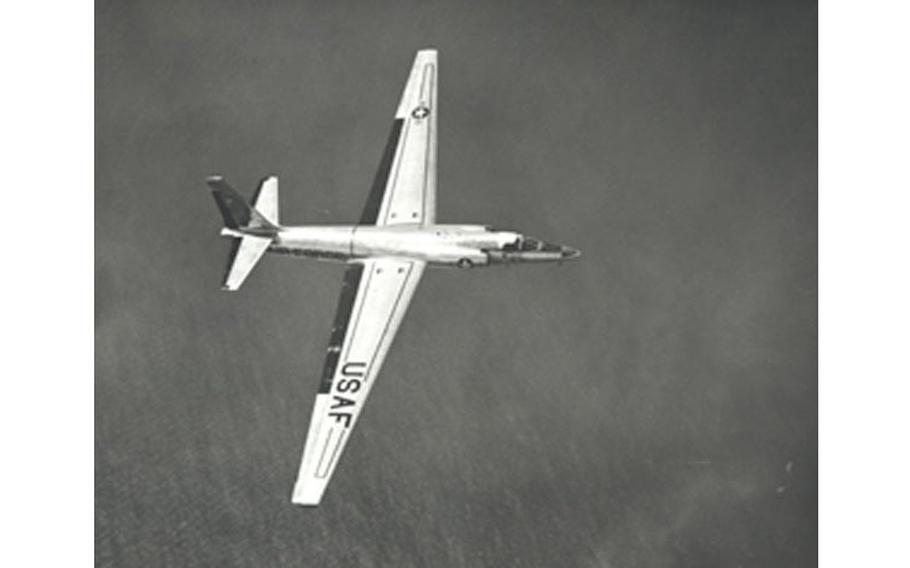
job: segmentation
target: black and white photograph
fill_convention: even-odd
[[[818,562],[818,5],[813,2],[158,2],[97,0],[94,7],[94,557],[95,566],[598,566],[817,566]]]
[[[7,182],[3,276],[3,375],[0,411],[2,566],[189,567],[841,567],[902,565],[910,500],[907,323],[910,318],[910,206],[906,169],[910,126],[909,11],[900,2],[629,0],[362,1],[98,0],[91,2],[6,3],[0,10],[0,56],[6,76],[1,137]]]

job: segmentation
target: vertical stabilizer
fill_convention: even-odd
[[[208,177],[207,181],[217,205],[223,217],[225,226],[231,229],[257,229],[278,230],[276,224],[270,221],[259,211],[253,207],[232,187],[220,176],[216,175]],[[275,180],[275,196],[277,200],[277,178],[270,178]]]
[[[264,207],[262,212],[247,201],[218,174],[206,179],[224,221],[223,235],[234,237],[231,251],[228,256],[222,289],[232,291],[238,290],[255,265],[266,251],[280,229],[277,224],[277,178],[273,176],[266,178],[262,181],[253,202]]]
[[[265,219],[275,225],[279,225],[278,184],[278,178],[275,176],[270,176],[263,179],[260,183],[252,202],[254,209],[261,213]]]

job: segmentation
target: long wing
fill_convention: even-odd
[[[371,259],[349,267],[345,275],[320,386],[316,399],[299,472],[292,499],[295,504],[314,506],[318,505],[390,347],[425,267],[424,262],[395,259]]]
[[[435,222],[436,195],[437,131],[437,50],[422,50],[417,53],[395,117],[389,137],[367,203],[360,220],[361,225],[430,224]]]

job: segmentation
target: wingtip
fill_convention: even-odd
[[[318,507],[324,492],[324,485],[320,487],[318,484],[297,483],[295,485],[291,500],[293,504],[304,507]]]

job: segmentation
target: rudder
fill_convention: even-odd
[[[207,184],[210,188],[223,219],[226,227],[237,230],[248,228],[259,229],[265,228],[270,229],[277,229],[276,225],[270,221],[252,206],[232,187],[219,175],[207,177]]]

